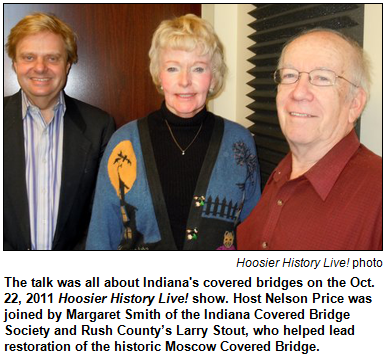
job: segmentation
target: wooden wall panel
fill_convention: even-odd
[[[162,20],[189,13],[201,16],[201,4],[21,4],[5,4],[4,9],[4,45],[11,28],[22,18],[30,12],[41,11],[54,13],[70,25],[78,35],[78,48],[79,62],[72,67],[65,90],[67,94],[106,110],[114,116],[118,127],[131,120],[141,117],[158,108],[163,98],[155,90],[148,68],[149,63],[148,56],[152,34]],[[10,95],[18,91],[19,87],[8,56],[4,53],[4,96]]]

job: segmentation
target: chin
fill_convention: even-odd
[[[305,144],[309,142],[310,140],[310,134],[306,134],[303,132],[299,132],[291,131],[293,132],[289,132],[285,133],[285,138],[286,136],[287,141],[296,144]]]

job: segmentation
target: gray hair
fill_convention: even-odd
[[[351,76],[350,80],[355,84],[360,87],[366,92],[367,102],[370,98],[371,78],[370,72],[371,64],[368,56],[361,46],[358,43],[358,42],[351,38],[338,31],[332,29],[326,28],[315,28],[313,29],[304,31],[298,34],[285,43],[280,56],[278,63],[278,68],[282,66],[283,57],[289,45],[295,40],[305,35],[312,33],[321,32],[325,32],[337,35],[351,46],[352,51],[351,64]],[[352,96],[355,92],[355,88],[352,88]]]

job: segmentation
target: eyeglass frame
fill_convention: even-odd
[[[333,70],[327,69],[317,69],[319,68],[314,69],[309,72],[301,71],[296,70],[298,69],[290,68],[284,68],[286,67],[282,68],[276,69],[273,75],[274,82],[277,84],[284,85],[292,85],[298,82],[301,74],[305,73],[309,75],[308,77],[309,83],[315,86],[322,87],[327,87],[334,86],[336,83],[336,79],[338,78],[342,79],[346,81],[358,89],[360,86],[353,83],[347,79],[342,76],[337,75]],[[335,76],[334,81],[335,82],[330,85],[319,85],[311,83],[311,79],[310,74],[314,71],[318,71],[316,70],[328,71],[334,74]],[[282,70],[285,69],[296,71],[298,74],[297,78],[294,82],[290,83],[286,83],[278,82],[276,80],[276,74]]]

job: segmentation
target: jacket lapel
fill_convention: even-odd
[[[173,249],[177,250],[174,240],[166,205],[160,180],[150,136],[147,117],[140,119],[137,121],[142,153],[146,170],[146,175],[151,195],[155,213],[162,241],[159,246],[165,245],[165,249]],[[158,249],[162,249],[160,246]]]
[[[77,190],[82,179],[86,166],[87,159],[91,143],[84,135],[84,131],[86,126],[85,122],[74,101],[69,97],[65,95],[66,111],[64,118],[63,151],[62,178],[61,183],[60,200],[56,230],[54,238],[53,250],[60,240],[61,241],[60,237],[69,215],[77,194]]]
[[[209,146],[201,168],[194,193],[195,196],[206,196],[209,184],[218,156],[222,141],[224,132],[224,121],[220,116],[215,116],[215,122]],[[187,229],[193,229],[201,222],[203,207],[197,207],[194,198],[192,200],[187,223]],[[185,241],[184,246],[184,250],[194,250],[197,245],[197,242],[191,241]]]
[[[20,230],[20,241],[25,245],[20,248],[26,249],[31,247],[28,200],[26,187],[25,166],[24,133],[22,116],[21,91],[9,98],[4,108],[4,175],[4,189],[12,189],[12,196],[5,195],[5,206],[9,206],[3,210],[12,212],[15,219],[15,228]]]

